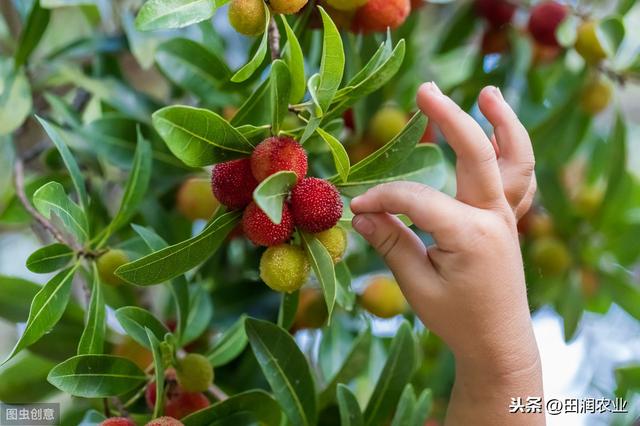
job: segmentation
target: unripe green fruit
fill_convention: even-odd
[[[602,202],[604,196],[604,192],[602,189],[595,187],[587,187],[585,186],[580,189],[574,200],[575,209],[582,217],[591,218],[596,214]]]
[[[390,141],[401,132],[407,123],[407,116],[405,112],[395,107],[384,107],[375,114],[370,121],[369,134],[372,140],[378,145],[384,145]]]
[[[326,0],[326,3],[330,6],[338,10],[345,11],[352,11],[366,4],[370,0]]]
[[[407,310],[407,303],[402,292],[397,283],[392,277],[383,276],[379,276],[372,279],[364,291],[360,299],[361,305],[372,314],[381,318],[390,318],[403,313]]]
[[[104,283],[115,286],[125,283],[126,282],[115,274],[115,270],[121,266],[131,261],[125,252],[117,249],[113,249],[108,251],[99,257],[98,256],[97,263],[98,271],[101,279]]]
[[[213,367],[205,356],[194,353],[189,353],[181,360],[176,368],[178,382],[182,388],[188,392],[201,392],[207,390],[213,381],[214,375]]]
[[[334,264],[339,262],[346,251],[347,245],[347,233],[341,226],[336,226],[329,229],[313,235],[324,245],[324,246],[332,257]]]
[[[599,62],[607,57],[607,53],[602,46],[597,36],[596,27],[597,29],[597,23],[592,21],[586,21],[578,29],[575,47],[576,51],[584,58],[586,62],[594,64]]]
[[[237,32],[249,36],[257,36],[263,34],[266,24],[265,6],[263,0],[232,0],[228,10],[228,16],[230,23]]]
[[[183,183],[177,193],[176,198],[176,205],[177,209],[183,216],[192,221],[200,219],[205,220],[209,220],[220,205],[220,204],[214,196],[211,190],[211,185],[209,179],[191,178]]]
[[[571,255],[563,242],[554,237],[544,237],[533,242],[531,249],[531,258],[534,264],[539,270],[542,275],[546,277],[555,276],[559,276],[565,273],[571,264]]]
[[[269,287],[276,291],[283,292],[292,292],[299,289],[308,279],[310,268],[309,262],[305,251],[300,247],[287,244],[276,245],[278,246],[269,247],[263,254],[260,261],[260,277]]]
[[[269,0],[269,5],[273,12],[281,14],[293,14],[299,11],[307,4],[308,0]]]
[[[610,83],[603,79],[597,79],[586,84],[582,91],[581,98],[581,105],[585,112],[591,115],[595,115],[606,109],[611,101],[613,93],[613,89]]]

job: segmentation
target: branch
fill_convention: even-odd
[[[15,159],[14,172],[14,184],[16,189],[16,193],[21,203],[27,212],[46,230],[52,235],[52,237],[61,243],[73,248],[78,249],[75,245],[67,240],[57,228],[47,219],[42,215],[32,206],[25,193],[24,178],[24,171],[23,160],[19,157]]]
[[[208,391],[219,401],[223,401],[229,398],[228,395],[217,386],[215,384],[211,384],[209,387]]]
[[[272,17],[269,24],[268,33],[269,44],[271,52],[272,61],[279,59],[281,55],[280,50],[280,35],[278,27],[276,22],[274,18]]]

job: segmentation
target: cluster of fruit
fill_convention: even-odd
[[[563,50],[557,37],[558,29],[567,18],[571,12],[568,6],[553,0],[549,0],[538,3],[531,8],[527,26],[527,30],[534,42],[534,64],[555,59]],[[515,3],[505,0],[476,0],[475,7],[477,14],[486,20],[489,27],[483,36],[482,47],[484,53],[501,53],[508,49],[508,26],[512,21],[518,7]],[[595,67],[608,57],[597,32],[598,21],[581,17],[582,21],[577,29],[575,40],[573,47],[582,57],[589,66]],[[605,109],[610,103],[612,96],[612,85],[600,72],[596,72],[587,82],[582,90],[581,101],[582,108],[588,113],[594,115]]]
[[[199,354],[191,353],[176,362],[175,369],[171,368],[165,372],[164,395],[164,412],[165,416],[151,420],[145,426],[178,426],[183,424],[179,420],[195,412],[204,409],[212,404],[204,393],[213,382],[214,374],[213,369],[207,358]],[[154,410],[157,398],[157,386],[154,381],[147,385],[145,392],[145,398],[148,408]],[[126,417],[113,417],[103,421],[100,426],[135,426],[134,422]]]
[[[288,137],[271,137],[260,143],[249,158],[240,159],[218,164],[213,168],[211,184],[214,196],[220,203],[233,210],[244,209],[242,220],[242,229],[246,237],[256,245],[268,247],[260,260],[260,275],[264,282],[275,291],[291,292],[300,288],[307,280],[310,269],[306,252],[298,245],[290,243],[296,230],[312,234],[326,247],[335,264],[340,260],[346,248],[346,232],[337,224],[343,213],[343,204],[337,188],[327,180],[313,177],[306,177],[308,165],[306,152],[298,142]],[[274,174],[283,171],[295,172],[297,179],[282,207],[281,221],[275,224],[253,199],[254,192],[260,183]]]

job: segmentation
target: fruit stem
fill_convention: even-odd
[[[275,19],[271,16],[268,30],[268,34],[269,44],[271,52],[272,61],[279,59],[281,55],[280,50],[280,33]]]
[[[209,393],[213,395],[217,400],[222,401],[228,399],[228,395],[217,386],[215,384],[211,384],[208,389]]]

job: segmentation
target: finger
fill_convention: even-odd
[[[480,110],[494,127],[495,137],[500,152],[499,161],[505,195],[510,205],[515,210],[527,193],[534,171],[535,160],[531,143],[528,133],[502,95],[498,88],[490,86],[483,89],[478,99]]]
[[[397,218],[386,213],[357,214],[352,221],[353,228],[362,235],[378,252],[393,273],[409,301],[416,300],[418,292],[424,298],[425,289],[418,288],[410,283],[435,281],[435,272],[426,260],[426,248],[420,239],[406,226]]]
[[[426,83],[421,86],[418,92],[417,101],[419,107],[428,117],[436,123],[457,156],[457,198],[464,202],[480,207],[494,206],[496,201],[504,198],[502,185],[495,151],[489,140],[477,122],[449,98],[440,92],[435,83]]]
[[[464,225],[468,206],[428,186],[413,182],[403,182],[399,181],[376,186],[360,196],[353,199],[351,203],[351,209],[356,215],[366,213],[378,213],[405,214],[419,228],[431,234],[438,245],[445,250],[454,248],[457,241],[462,240],[461,236],[464,232]]]
[[[534,198],[537,190],[537,182],[535,174],[532,177],[529,187],[525,195],[520,203],[514,211],[515,216],[518,221],[529,211],[533,203]]]

